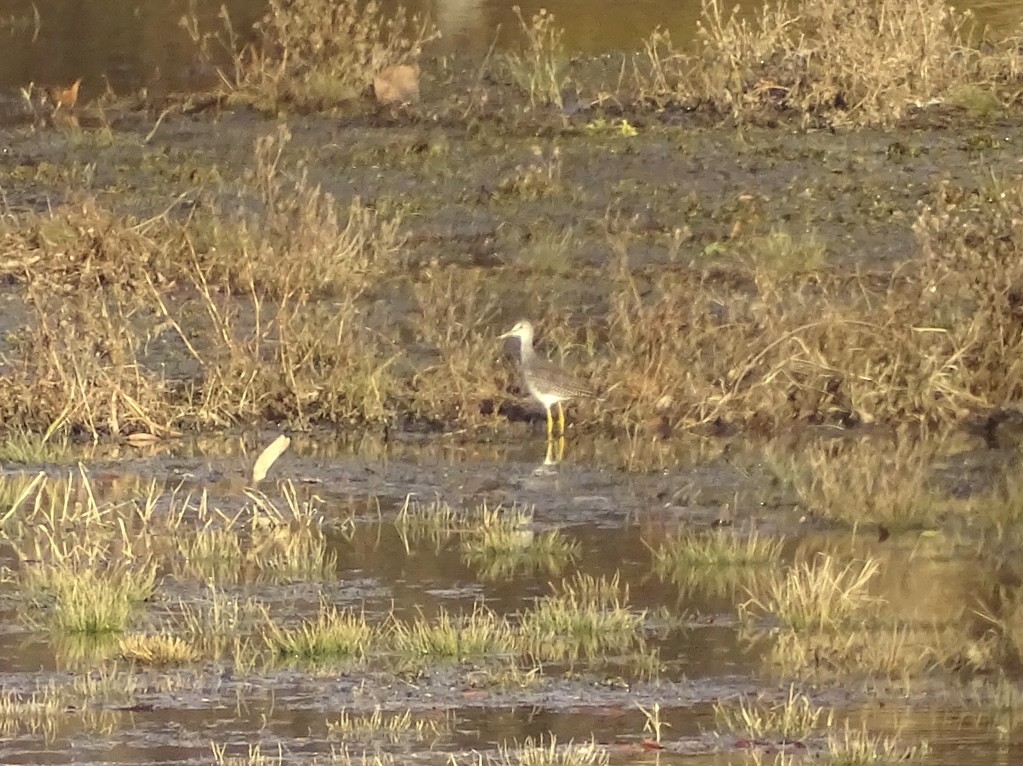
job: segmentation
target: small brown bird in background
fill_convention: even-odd
[[[73,109],[77,102],[82,78],[78,78],[70,85],[66,87],[58,86],[49,87],[46,92],[50,102],[54,104],[54,114],[62,108],[69,110]]]
[[[412,103],[418,101],[420,96],[419,87],[420,67],[417,63],[410,65],[393,65],[385,67],[376,74],[373,81],[373,90],[378,103],[399,105]]]

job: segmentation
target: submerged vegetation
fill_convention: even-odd
[[[701,590],[711,593],[734,593],[741,587],[750,585],[755,579],[763,577],[766,567],[779,564],[782,550],[782,540],[765,537],[755,530],[720,529],[700,534],[689,532],[677,532],[665,539],[656,547],[652,548],[654,571],[662,580],[668,580],[685,590]]]

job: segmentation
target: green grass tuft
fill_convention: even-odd
[[[523,643],[533,656],[542,659],[590,658],[602,653],[624,652],[642,644],[642,627],[646,614],[645,610],[636,612],[629,609],[628,586],[621,585],[617,573],[611,580],[579,574],[562,582],[553,594],[543,597],[533,609],[525,611],[521,616],[520,629]]]
[[[410,622],[392,620],[390,638],[393,647],[399,657],[412,659],[457,660],[498,656],[511,654],[516,648],[516,638],[507,620],[499,616],[481,603],[476,603],[469,614],[453,615],[442,608],[433,620],[419,615]]]
[[[304,622],[296,628],[283,628],[272,621],[265,627],[264,642],[278,658],[298,660],[309,663],[327,663],[339,661],[359,661],[364,659],[378,635],[378,629],[368,623],[364,615],[348,609],[340,610],[321,601],[319,612],[314,620]]]
[[[485,579],[505,579],[515,575],[537,573],[558,574],[578,558],[580,550],[579,541],[571,540],[557,529],[537,535],[531,528],[533,517],[532,511],[517,506],[489,508],[484,504],[475,516],[468,521],[461,540],[463,559]]]

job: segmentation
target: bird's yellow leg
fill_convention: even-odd
[[[563,460],[564,456],[565,448],[565,439],[564,434],[558,438],[557,453],[557,462],[559,463]]]
[[[565,434],[565,419],[563,407],[562,403],[559,400],[558,404],[559,414],[559,428],[560,434],[563,438]]]
[[[549,406],[546,410],[547,425],[547,429],[546,433],[548,441],[550,441],[553,435],[553,417]]]

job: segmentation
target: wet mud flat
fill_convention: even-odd
[[[354,98],[333,109],[268,112],[211,95],[98,97],[41,122],[14,97],[2,109],[4,405],[8,427],[0,511],[5,579],[0,759],[6,762],[227,763],[791,763],[1015,763],[1019,735],[1019,509],[1015,370],[994,352],[1013,348],[1019,122],[1013,109],[922,108],[889,128],[840,129],[773,114],[736,127],[714,111],[596,99],[538,108],[507,82],[447,59],[425,65],[419,102],[393,108]],[[498,335],[523,315],[541,322],[541,351],[594,382],[603,396],[571,404],[566,451],[557,465],[544,464],[543,412],[525,399]],[[280,430],[292,434],[293,445],[258,487],[248,478],[255,453]],[[572,76],[598,94],[618,75],[616,61],[575,62]]]

